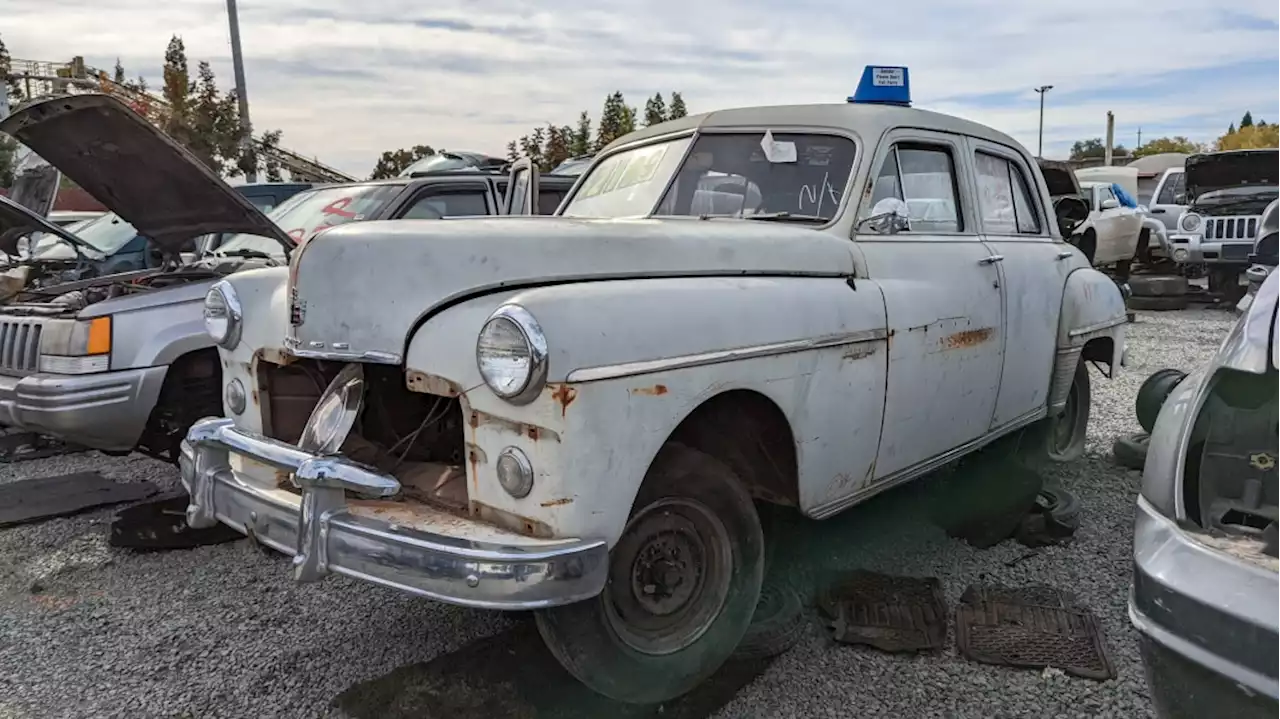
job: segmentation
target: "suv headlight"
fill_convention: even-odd
[[[519,305],[509,304],[498,308],[483,325],[477,341],[476,352],[478,369],[488,387],[497,395],[515,404],[525,404],[533,400],[545,386],[547,374],[547,342],[538,323],[528,311]]]
[[[1202,226],[1202,219],[1200,215],[1191,212],[1187,212],[1182,215],[1179,220],[1179,227],[1181,231],[1191,233],[1198,232]]]
[[[41,338],[41,350],[53,350],[39,355],[39,371],[54,374],[89,374],[108,371],[112,341],[112,319],[109,315],[86,320],[78,320],[70,328],[69,333],[58,338],[51,335]]]
[[[227,281],[223,280],[212,286],[205,297],[203,314],[206,331],[218,346],[228,349],[234,349],[239,342],[242,325],[243,314],[241,306],[233,288]]]

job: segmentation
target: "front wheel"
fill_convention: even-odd
[[[566,669],[589,688],[612,699],[633,703],[659,703],[685,694],[717,670],[728,659],[748,629],[760,595],[764,561],[762,530],[752,499],[734,472],[712,456],[671,442],[661,449],[638,493],[627,526],[611,552],[608,582],[599,596],[576,604],[539,611],[536,615],[537,628],[551,652]]]
[[[1085,361],[1080,360],[1075,371],[1065,404],[1061,411],[1049,416],[1024,430],[1018,437],[1018,454],[1023,463],[1034,469],[1041,468],[1046,461],[1058,463],[1072,462],[1082,457],[1084,452],[1091,401],[1090,379]]]

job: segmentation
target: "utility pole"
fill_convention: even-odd
[[[1040,108],[1039,123],[1038,146],[1037,158],[1042,159],[1043,139],[1044,115],[1044,97],[1046,92],[1054,88],[1052,85],[1042,85],[1034,90],[1040,97]]]
[[[1136,149],[1140,149],[1142,146],[1141,140],[1142,134],[1142,130],[1140,126],[1137,131],[1137,140]]]
[[[227,9],[228,13],[234,77],[236,88],[240,124],[244,135],[242,139],[242,151],[248,151],[252,146],[251,125],[248,106],[247,92],[240,40],[236,0],[227,0]],[[246,173],[246,181],[252,183],[257,181],[256,168]]]
[[[1115,120],[1113,112],[1108,111],[1106,115],[1107,119],[1106,130],[1106,136],[1104,150],[1104,166],[1111,166],[1113,159],[1114,135]]]

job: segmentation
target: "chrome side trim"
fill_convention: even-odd
[[[566,381],[572,383],[585,383],[681,369],[830,347],[879,341],[887,339],[888,334],[886,329],[873,329],[825,335],[813,338],[789,341],[659,359],[575,369],[568,374]]]
[[[402,359],[400,354],[377,351],[355,352],[347,352],[332,350],[309,350],[298,348],[285,348],[288,353],[298,358],[345,362],[354,362],[395,365],[400,364]]]
[[[1077,337],[1127,323],[1127,316],[1123,316],[1115,317],[1083,327],[1073,329],[1068,332],[1068,336],[1073,339]]]
[[[805,514],[814,519],[825,519],[866,500],[882,492],[929,473],[1002,437],[1046,417],[1048,412],[1043,407],[1026,414],[1011,421],[984,436],[878,480],[846,496],[808,510]]]

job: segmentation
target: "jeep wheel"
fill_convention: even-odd
[[[1063,463],[1077,460],[1083,455],[1091,403],[1089,374],[1085,363],[1082,359],[1078,364],[1067,397],[1067,401],[1061,412],[1042,421],[1034,431],[1035,437],[1032,451],[1053,462]]]
[[[537,628],[554,657],[574,676],[594,691],[616,700],[633,703],[659,703],[685,694],[717,670],[738,646],[750,624],[761,590],[764,560],[762,530],[751,498],[739,478],[725,465],[707,454],[669,442],[658,454],[638,492],[628,524],[611,552],[608,583],[598,597],[571,605],[536,612]]]

